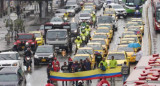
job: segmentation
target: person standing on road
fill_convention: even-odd
[[[48,80],[50,77],[50,72],[52,69],[52,63],[49,63],[47,68],[47,72]]]
[[[87,71],[91,70],[91,63],[89,59],[87,58],[86,57],[86,62],[85,67]],[[89,83],[93,83],[92,82],[91,80],[87,80],[88,85]]]
[[[110,57],[112,58],[109,63],[110,68],[113,69],[111,68],[116,68],[117,66],[117,62],[114,58],[114,56]]]
[[[69,71],[68,66],[66,62],[64,62],[64,65],[62,65],[61,69],[63,72],[64,73],[68,73]],[[64,86],[64,81],[62,81],[62,85]],[[67,80],[66,82],[66,86],[67,86]]]
[[[105,62],[105,58],[103,58],[103,59],[99,64],[99,68],[102,62],[103,66],[105,66],[106,70],[108,66],[108,65],[106,61]]]
[[[95,56],[96,66],[97,68],[99,64],[102,60],[102,56],[99,52],[95,52]]]
[[[128,67],[126,62],[125,61],[121,69],[121,73],[123,78],[123,84],[125,82],[129,74],[130,70],[129,65]]]
[[[47,84],[44,86],[54,86],[53,83],[52,85],[50,80],[47,80]]]
[[[54,57],[54,59],[52,63],[53,70],[56,72],[58,72],[60,69],[60,64],[56,57]]]
[[[136,54],[136,63],[138,63],[138,62],[141,58],[143,54],[141,50],[142,49],[138,49],[137,53]]]

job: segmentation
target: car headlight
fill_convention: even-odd
[[[52,58],[53,56],[54,55],[50,55],[49,58]]]
[[[38,56],[36,55],[34,55],[34,58],[38,58]]]
[[[77,33],[77,30],[74,30],[74,33]]]

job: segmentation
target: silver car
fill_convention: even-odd
[[[88,23],[90,24],[92,21],[91,22],[91,17],[90,13],[80,13],[79,18],[79,23],[80,25],[83,20],[84,20]]]

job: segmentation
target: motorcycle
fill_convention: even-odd
[[[135,13],[135,17],[140,17],[141,15],[140,11],[137,9],[136,8],[134,15]]]
[[[31,57],[27,56],[26,58],[25,56],[25,63],[26,69],[27,71],[31,71],[31,65],[32,61]]]

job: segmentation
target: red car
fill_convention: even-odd
[[[34,34],[30,33],[19,33],[15,39],[14,46],[13,45],[13,50],[18,51],[24,50],[26,45],[26,43],[28,43],[30,48],[31,48],[32,51],[35,51],[37,47],[37,40],[36,42]]]

